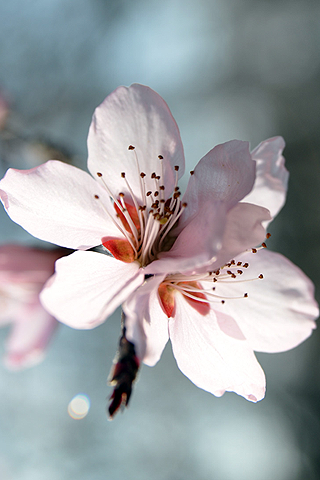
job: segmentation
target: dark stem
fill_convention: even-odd
[[[109,419],[112,420],[114,416],[118,411],[121,408],[127,407],[131,396],[133,383],[136,378],[140,363],[135,351],[135,347],[133,343],[127,340],[126,336],[125,317],[124,313],[122,311],[121,324],[122,334],[120,338],[118,351],[114,360],[114,364],[111,370],[109,378],[109,384],[115,387],[110,398],[111,402],[108,409],[109,413]]]

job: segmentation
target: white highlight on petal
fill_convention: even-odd
[[[88,396],[84,394],[78,394],[69,402],[68,409],[68,413],[70,417],[76,420],[80,420],[84,418],[88,414],[90,407],[90,400]]]

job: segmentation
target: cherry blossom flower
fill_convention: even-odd
[[[184,171],[184,152],[178,128],[165,101],[147,86],[133,85],[116,89],[95,111],[88,137],[88,168],[92,176],[72,166],[54,160],[28,171],[9,170],[0,184],[2,201],[11,218],[36,237],[77,251],[57,261],[55,274],[47,283],[41,295],[42,303],[56,318],[72,327],[88,329],[99,325],[122,303],[125,316],[125,339],[135,347],[130,356],[135,360],[129,363],[127,343],[114,370],[113,378],[118,389],[113,398],[114,408],[128,401],[132,385],[121,385],[125,365],[131,364],[132,376],[124,384],[133,381],[140,361],[151,366],[158,361],[169,338],[180,370],[196,385],[218,396],[227,391],[233,391],[256,403],[265,395],[265,377],[253,351],[278,352],[295,347],[311,334],[318,311],[313,295],[313,283],[295,266],[282,256],[259,247],[266,237],[266,227],[285,202],[288,175],[282,154],[284,142],[280,136],[261,143],[251,154],[248,143],[235,140],[217,146],[202,158],[190,175],[186,192],[182,196],[178,183]],[[99,246],[107,255],[90,249]]]
[[[4,358],[5,365],[11,369],[20,369],[32,366],[42,360],[48,343],[58,323],[42,306],[39,300],[39,294],[44,284],[53,273],[55,260],[60,256],[57,251],[49,251],[15,245],[2,245],[0,251],[0,326],[12,324],[11,332],[6,343],[6,350]]]

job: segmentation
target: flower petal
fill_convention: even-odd
[[[121,172],[125,172],[128,181],[134,193],[144,205],[146,199],[142,199],[140,184],[140,172],[145,172],[146,190],[154,190],[154,183],[149,176],[155,171],[157,175],[161,175],[161,165],[158,156],[163,155],[164,178],[159,181],[165,186],[169,193],[173,190],[175,179],[174,166],[179,166],[179,177],[184,173],[184,157],[183,148],[178,127],[165,101],[155,92],[148,87],[141,85],[135,84],[129,87],[120,87],[110,94],[95,111],[89,132],[88,141],[88,167],[94,178],[99,171],[101,172],[112,192],[116,194],[127,189],[125,182],[121,176]],[[134,151],[127,150],[130,145],[135,147]],[[139,171],[136,163],[135,154],[139,161]]]
[[[212,309],[208,315],[203,316],[190,307],[180,294],[176,294],[177,309],[175,318],[169,320],[169,329],[173,352],[180,370],[197,386],[217,396],[221,396],[226,391],[233,391],[251,401],[255,402],[264,398],[265,388],[265,379],[263,371],[258,363],[252,350],[246,341],[227,334],[219,328],[217,318],[224,316],[219,311],[216,315]],[[222,324],[226,319],[220,318]]]
[[[46,284],[40,296],[41,301],[45,308],[60,321],[74,328],[83,329],[91,329],[104,322],[109,315],[144,281],[144,275],[136,262],[128,264],[115,259],[106,255],[90,251],[86,252],[78,251],[56,262],[56,273]]]
[[[225,206],[219,202],[207,202],[195,217],[193,217],[181,232],[170,250],[159,255],[159,259],[148,265],[145,270],[145,273],[155,274],[168,273],[191,273],[216,260],[220,248],[221,248],[226,218]]]
[[[52,274],[54,270],[54,262],[67,252],[63,249],[45,250],[27,247],[27,246],[8,244],[0,246],[0,282],[1,288],[7,288],[9,293],[11,287],[16,284],[20,285],[22,289],[25,284],[28,289],[31,283],[33,291],[29,293],[31,294],[35,292],[39,293],[44,283]]]
[[[207,202],[225,202],[227,209],[231,208],[250,192],[253,186],[255,177],[255,164],[250,155],[248,142],[233,140],[217,146],[207,153],[199,162],[189,180],[186,192],[182,201],[188,203],[188,208],[185,209],[179,223],[179,231],[188,223],[190,218],[199,213]]]
[[[252,157],[257,162],[256,173],[256,178],[254,186],[252,190],[242,201],[262,206],[270,210],[272,218],[276,216],[285,203],[287,188],[289,174],[284,165],[285,160],[281,153],[286,145],[282,137],[273,137],[259,144],[251,153]]]
[[[121,236],[121,234],[105,211],[108,208],[113,216],[115,213],[107,193],[89,174],[73,166],[57,161],[51,161],[30,170],[20,170],[9,169],[5,176],[0,183],[0,197],[10,217],[34,236],[46,241],[70,248],[79,249],[86,249],[101,244],[101,237],[106,235],[115,236]],[[99,199],[94,198],[98,193]]]
[[[4,362],[7,367],[14,370],[30,367],[42,361],[44,354],[46,348],[58,323],[53,317],[46,312],[40,303],[37,301],[33,304],[25,305],[16,313],[13,326],[6,344],[6,350]]]
[[[141,361],[150,366],[155,365],[160,358],[163,350],[169,338],[168,327],[168,319],[160,306],[158,295],[158,287],[165,276],[156,276],[147,280],[123,305],[123,310],[126,316],[125,322],[126,330],[126,338],[134,344],[136,348],[136,352]]]
[[[272,353],[283,351],[293,348],[309,337],[316,325],[314,321],[318,316],[318,307],[313,296],[314,288],[312,283],[301,270],[282,255],[265,250],[259,250],[256,254],[248,253],[242,254],[234,260],[249,263],[249,267],[244,269],[240,279],[230,279],[227,284],[220,281],[215,283],[215,293],[222,296],[229,297],[243,296],[244,292],[248,294],[248,298],[231,300],[226,299],[224,305],[218,304],[214,308],[231,316],[235,319],[253,350]],[[263,274],[263,279],[258,279],[259,274]],[[246,283],[238,282],[243,279]],[[255,281],[246,281],[251,279]]]
[[[206,270],[213,271],[224,265],[237,255],[244,251],[260,244],[265,238],[266,232],[262,224],[270,219],[269,211],[261,207],[255,205],[243,203],[239,203],[228,212],[225,229],[222,242],[222,247],[218,254],[216,259],[211,265],[207,266]]]

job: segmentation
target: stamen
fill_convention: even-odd
[[[109,195],[113,201],[114,203],[118,208],[120,212],[122,212],[126,220],[130,226],[132,233],[138,243],[138,233],[136,228],[133,222],[132,221],[131,217],[127,211],[122,211],[124,207],[120,204],[115,195],[113,195],[113,194],[105,181],[101,172],[97,172],[97,176],[102,179],[103,184]],[[121,174],[122,178],[125,178],[125,174],[123,171]],[[136,202],[135,206],[138,211],[137,205]],[[122,195],[120,195],[120,198],[122,198]],[[128,182],[126,181],[126,182],[128,186]],[[133,199],[134,202],[136,201]]]
[[[101,198],[97,195],[94,195],[94,198],[100,201],[100,204],[103,209],[107,214],[115,225],[123,235],[128,241],[132,247],[135,253],[135,257],[137,258],[137,250],[135,246],[127,232],[121,227],[104,205],[100,199]]]
[[[143,179],[145,175],[141,170],[139,163],[139,160],[134,146],[130,145],[129,145],[128,149],[133,151],[137,168],[138,175],[140,180],[140,188],[141,198],[144,199],[145,195],[145,187]]]

